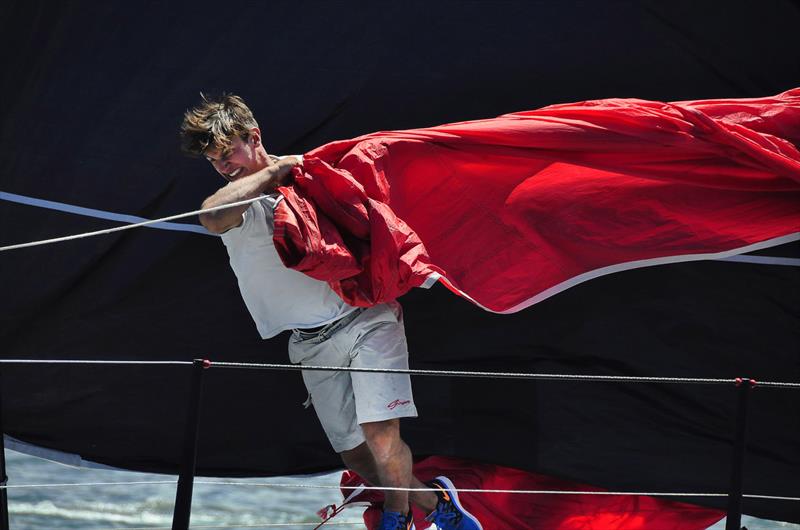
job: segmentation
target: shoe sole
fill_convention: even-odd
[[[476,524],[479,530],[483,530],[481,523],[470,513],[464,509],[459,500],[457,491],[454,485],[447,477],[440,476],[435,479],[443,484],[446,488],[454,503],[464,516],[470,519],[474,523]]]

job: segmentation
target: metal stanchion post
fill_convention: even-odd
[[[186,425],[184,439],[183,456],[177,488],[173,519],[172,530],[188,530],[190,520],[192,495],[197,453],[197,444],[199,432],[199,417],[202,392],[203,374],[204,369],[210,367],[210,362],[206,360],[194,359]]]
[[[8,478],[6,472],[6,466],[4,440],[3,410],[2,391],[2,373],[0,370],[0,480],[3,486],[7,485]],[[0,491],[0,530],[9,530],[9,517],[7,493],[7,489],[3,488]]]
[[[734,445],[728,502],[726,526],[725,530],[740,530],[741,526],[743,482],[743,471],[745,455],[746,439],[747,407],[750,390],[756,385],[756,381],[748,378],[736,378],[738,402]]]

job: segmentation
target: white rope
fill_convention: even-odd
[[[544,490],[487,489],[475,488],[453,488],[459,493],[506,494],[524,494],[585,495],[628,496],[673,497],[727,497],[729,493],[659,492],[612,491]],[[363,485],[355,486],[322,485],[300,484],[263,483],[252,483],[217,481],[195,481],[196,484],[245,486],[308,489],[370,490],[381,491],[394,491],[417,492],[432,491],[428,488],[412,488],[369,486]],[[743,494],[743,497],[779,500],[800,501],[800,497],[789,497]]]
[[[521,494],[581,495],[630,496],[669,497],[727,497],[728,493],[686,492],[648,492],[626,491],[588,491],[566,490],[530,490],[466,488],[456,488],[457,493],[508,494]],[[251,483],[247,482],[195,480],[194,484],[222,486],[236,486],[283,489],[361,490],[418,492],[431,491],[430,488],[412,488],[369,486],[364,485],[354,486],[278,483]],[[146,481],[40,484],[4,485],[0,489],[73,487],[139,485],[175,485],[178,481]],[[800,497],[778,496],[744,494],[743,497],[773,500],[800,501]]]
[[[749,494],[747,495],[743,495],[743,497],[759,499],[775,500],[794,501],[800,501],[800,497],[777,496],[759,495]]]
[[[783,382],[769,381],[757,381],[756,386],[767,386],[771,387],[792,388],[800,388],[800,383]]]
[[[320,523],[306,522],[285,522],[281,523],[242,524],[208,525],[201,525],[191,524],[190,529],[216,529],[239,528],[282,528],[299,526],[304,527],[316,527]],[[353,526],[364,525],[364,521],[327,521],[324,526]],[[151,526],[145,527],[127,527],[126,525],[125,530],[171,530],[173,527],[155,527]],[[97,529],[100,530],[120,530],[117,528]]]
[[[210,362],[209,368],[219,367],[224,368],[247,368],[273,370],[310,371],[338,371],[376,373],[390,373],[416,375],[492,378],[506,378],[552,380],[592,381],[597,382],[637,382],[660,383],[713,384],[734,384],[738,382],[738,378],[702,378],[680,377],[635,376],[590,375],[580,374],[558,374],[536,373],[433,370],[376,368],[364,368],[306,365],[257,363]],[[800,388],[800,383],[765,381],[757,381],[755,386],[779,386],[789,388]]]
[[[343,367],[331,366],[259,363],[215,362],[203,360],[209,368],[241,368],[294,371],[336,371],[370,373],[388,373],[431,376],[449,376],[454,377],[531,379],[603,382],[625,382],[703,384],[734,384],[741,381],[737,378],[705,378],[683,377],[633,376],[534,373],[436,370]],[[0,359],[0,364],[77,364],[120,365],[194,365],[193,361],[78,360],[58,359]],[[795,388],[800,389],[800,383],[772,381],[757,381],[755,386],[770,387]]]
[[[264,198],[261,196],[254,198],[218,206],[170,216],[163,218],[134,223],[107,229],[55,238],[5,246],[0,247],[0,251],[7,251],[61,242],[92,237],[146,226],[169,221],[216,211],[250,204]]]
[[[172,480],[167,481],[140,481],[118,482],[100,482],[66,483],[32,484],[8,485],[0,485],[0,489],[15,489],[38,488],[82,487],[105,486],[139,485],[161,485],[165,484],[176,485],[178,481]]]
[[[273,370],[312,371],[339,371],[377,373],[391,373],[417,375],[474,377],[541,379],[553,379],[628,382],[658,382],[681,383],[725,384],[735,383],[735,379],[693,378],[618,376],[570,374],[552,374],[538,373],[504,372],[466,371],[435,370],[376,368],[365,368],[307,365],[260,363],[212,362],[210,367],[233,368],[247,368]]]
[[[0,359],[0,364],[76,364],[99,365],[193,365],[192,361],[154,361],[144,360],[140,361],[128,360],[77,360],[55,359]]]

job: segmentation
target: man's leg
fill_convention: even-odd
[[[420,492],[385,491],[385,502],[381,528],[410,528],[413,524],[404,517],[408,512],[409,500],[429,513],[427,519],[434,522],[443,530],[482,530],[480,523],[460,505],[457,492],[451,481],[445,477],[437,477],[428,488],[412,476],[412,458],[410,450],[400,437],[399,417],[416,417],[417,413],[413,400],[409,374],[367,373],[353,372],[349,374],[351,394],[344,399],[348,409],[355,402],[355,419],[349,411],[341,417],[348,420],[347,436],[332,444],[342,456],[345,463],[373,484],[381,487],[414,488],[427,488]],[[330,338],[337,343],[336,349],[350,353],[351,367],[408,369],[408,353],[400,306],[393,303],[371,308],[365,311],[345,329]],[[314,404],[321,407],[337,406],[337,402],[325,399]],[[342,426],[330,426],[335,430]],[[342,447],[354,448],[342,451]]]
[[[410,488],[412,473],[412,458],[410,450],[400,437],[399,432],[399,419],[381,421],[362,424],[367,446],[372,454],[375,461],[377,474],[381,486],[401,488]],[[407,513],[409,506],[409,496],[407,491],[388,490],[384,492],[385,497],[384,510],[402,513]]]
[[[412,456],[408,447],[400,436],[398,419],[366,423],[362,424],[366,442],[351,450],[340,453],[345,465],[356,472],[372,484],[380,486],[409,488],[428,488],[412,475]],[[388,510],[406,513],[409,501],[428,513],[436,508],[437,498],[433,490],[408,492],[400,491],[384,491],[386,500],[384,508]]]

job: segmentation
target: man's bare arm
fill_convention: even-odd
[[[301,161],[296,157],[285,157],[253,174],[231,182],[206,199],[202,205],[203,209],[229,204],[258,197],[259,195],[273,192],[276,188],[289,182],[291,169]],[[243,205],[200,214],[200,223],[212,233],[222,233],[242,223],[242,214],[250,205]]]

